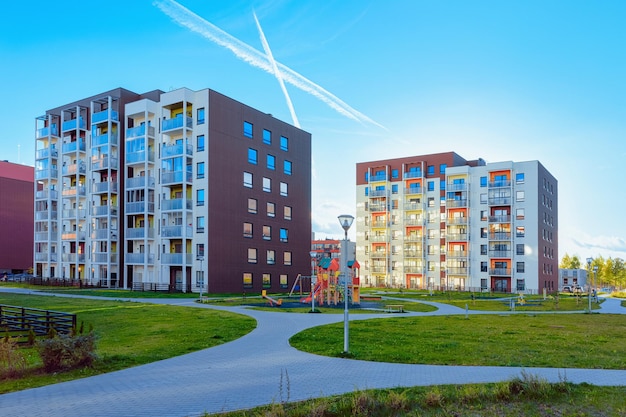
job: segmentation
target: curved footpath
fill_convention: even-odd
[[[274,402],[302,400],[365,389],[446,384],[486,383],[507,380],[520,375],[524,368],[500,367],[412,365],[383,363],[324,357],[298,351],[289,345],[288,338],[308,327],[343,321],[343,314],[308,314],[259,311],[238,307],[221,307],[198,304],[188,299],[141,299],[136,301],[225,310],[247,315],[257,319],[257,328],[243,337],[226,344],[174,358],[110,373],[28,390],[0,395],[0,412],[4,417],[13,416],[81,417],[86,416],[198,416],[205,412],[212,413],[249,408]],[[564,378],[573,383],[587,383],[603,386],[626,386],[626,370],[526,368],[528,372],[556,383]],[[427,313],[410,313],[402,316],[464,314],[466,310],[443,304],[435,303],[439,311]],[[626,313],[619,300],[608,299],[602,304],[601,313]],[[381,318],[380,314],[356,314],[350,316],[350,320]],[[24,290],[2,289],[2,291],[29,292]]]

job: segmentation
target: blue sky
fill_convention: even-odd
[[[584,257],[601,255],[626,258],[626,221],[612,212],[626,207],[625,182],[626,140],[626,1],[400,1],[300,0],[236,1],[182,0],[177,3],[231,36],[227,42],[241,42],[265,55],[255,16],[255,12],[275,61],[344,102],[360,116],[354,119],[323,102],[311,92],[284,83],[301,128],[313,134],[313,228],[319,238],[343,235],[336,215],[355,212],[355,166],[357,162],[439,152],[454,151],[467,159],[484,158],[487,162],[538,160],[559,180],[559,256],[566,252]],[[231,50],[182,24],[162,10],[178,6],[170,0],[88,2],[69,0],[58,2],[15,2],[0,17],[0,36],[2,95],[0,102],[0,160],[34,164],[34,119],[48,109],[120,86],[139,93],[155,89],[211,88],[293,124],[293,118],[277,77],[235,55]]]

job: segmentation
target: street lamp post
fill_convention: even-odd
[[[342,260],[341,265],[344,278],[344,353],[349,353],[349,322],[348,299],[348,282],[347,261],[348,251],[347,247],[348,239],[347,233],[353,223],[354,217],[350,215],[340,215],[338,218],[341,225],[344,230],[344,243],[342,246]]]
[[[589,283],[588,288],[588,311],[590,314],[592,310],[591,303],[591,297],[592,279],[588,276]],[[587,261],[588,269],[588,274],[591,275],[591,265],[593,261],[593,258],[587,258],[586,261]]]
[[[314,289],[316,281],[315,268],[315,267],[317,252],[313,251],[310,252],[312,270],[310,282],[311,282],[311,312],[315,314],[315,294]]]
[[[595,287],[597,281],[597,277],[598,267],[597,265],[593,267],[594,276],[593,277],[594,289],[593,294],[594,292],[594,297],[596,300],[596,302],[598,302],[596,294]]]
[[[200,288],[200,299],[202,302],[202,294],[204,283],[204,276],[202,264],[204,259],[202,256],[198,256],[196,260],[200,261],[200,284],[199,282]],[[207,289],[207,294],[208,292],[208,287]]]

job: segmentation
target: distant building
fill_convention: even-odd
[[[579,286],[585,288],[587,284],[587,270],[583,269],[559,269],[559,290],[566,286],[574,287]]]
[[[317,259],[326,258],[341,258],[341,247],[345,240],[329,239],[327,238],[322,240],[313,240],[311,243],[311,250],[316,253]],[[348,240],[347,244],[348,252],[348,260],[355,260],[356,248],[356,243]]]
[[[33,265],[33,218],[34,208],[33,204],[34,168],[5,161],[0,161],[0,274],[9,273],[26,273]]]
[[[444,153],[358,163],[356,168],[357,200],[357,259],[361,262],[362,285],[469,290],[475,291],[528,292],[557,291],[558,282],[558,182],[538,161],[485,163],[482,159],[469,162],[453,152]]]
[[[224,292],[288,290],[298,274],[309,272],[311,189],[311,134],[209,89],[194,91],[184,88],[168,92],[157,90],[141,94],[119,88],[49,110],[37,120],[36,142],[35,247],[36,274],[46,278],[76,279],[88,284],[116,288]]]

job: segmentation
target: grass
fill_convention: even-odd
[[[411,317],[379,319],[350,322],[350,357],[359,360],[420,364],[535,367],[618,369],[626,369],[626,322],[622,315],[548,314],[527,315],[517,314],[504,316],[494,315],[452,316],[438,317]],[[343,322],[304,330],[290,339],[290,343],[298,349],[316,354],[342,358]]]
[[[577,385],[571,384],[566,381],[550,384],[530,374],[524,373],[521,377],[495,384],[446,385],[442,386],[399,388],[387,390],[375,390],[357,391],[347,394],[292,403],[283,402],[248,410],[218,414],[224,417],[250,417],[254,416],[275,417],[303,417],[307,416],[328,417],[334,416],[403,417],[467,416],[502,417],[528,416],[532,417],[555,416],[591,416],[614,417],[623,416],[626,412],[626,403],[623,387],[598,387],[585,384]]]
[[[77,323],[85,322],[85,330],[91,325],[98,336],[97,352],[100,357],[93,368],[78,370],[52,375],[41,374],[36,368],[41,365],[34,349],[25,349],[31,369],[27,376],[19,380],[8,380],[0,381],[0,393],[4,393],[117,370],[148,363],[219,345],[238,338],[253,330],[256,324],[252,318],[232,313],[211,310],[143,303],[47,296],[25,295],[0,293],[0,304],[13,305],[66,312],[77,314]]]

